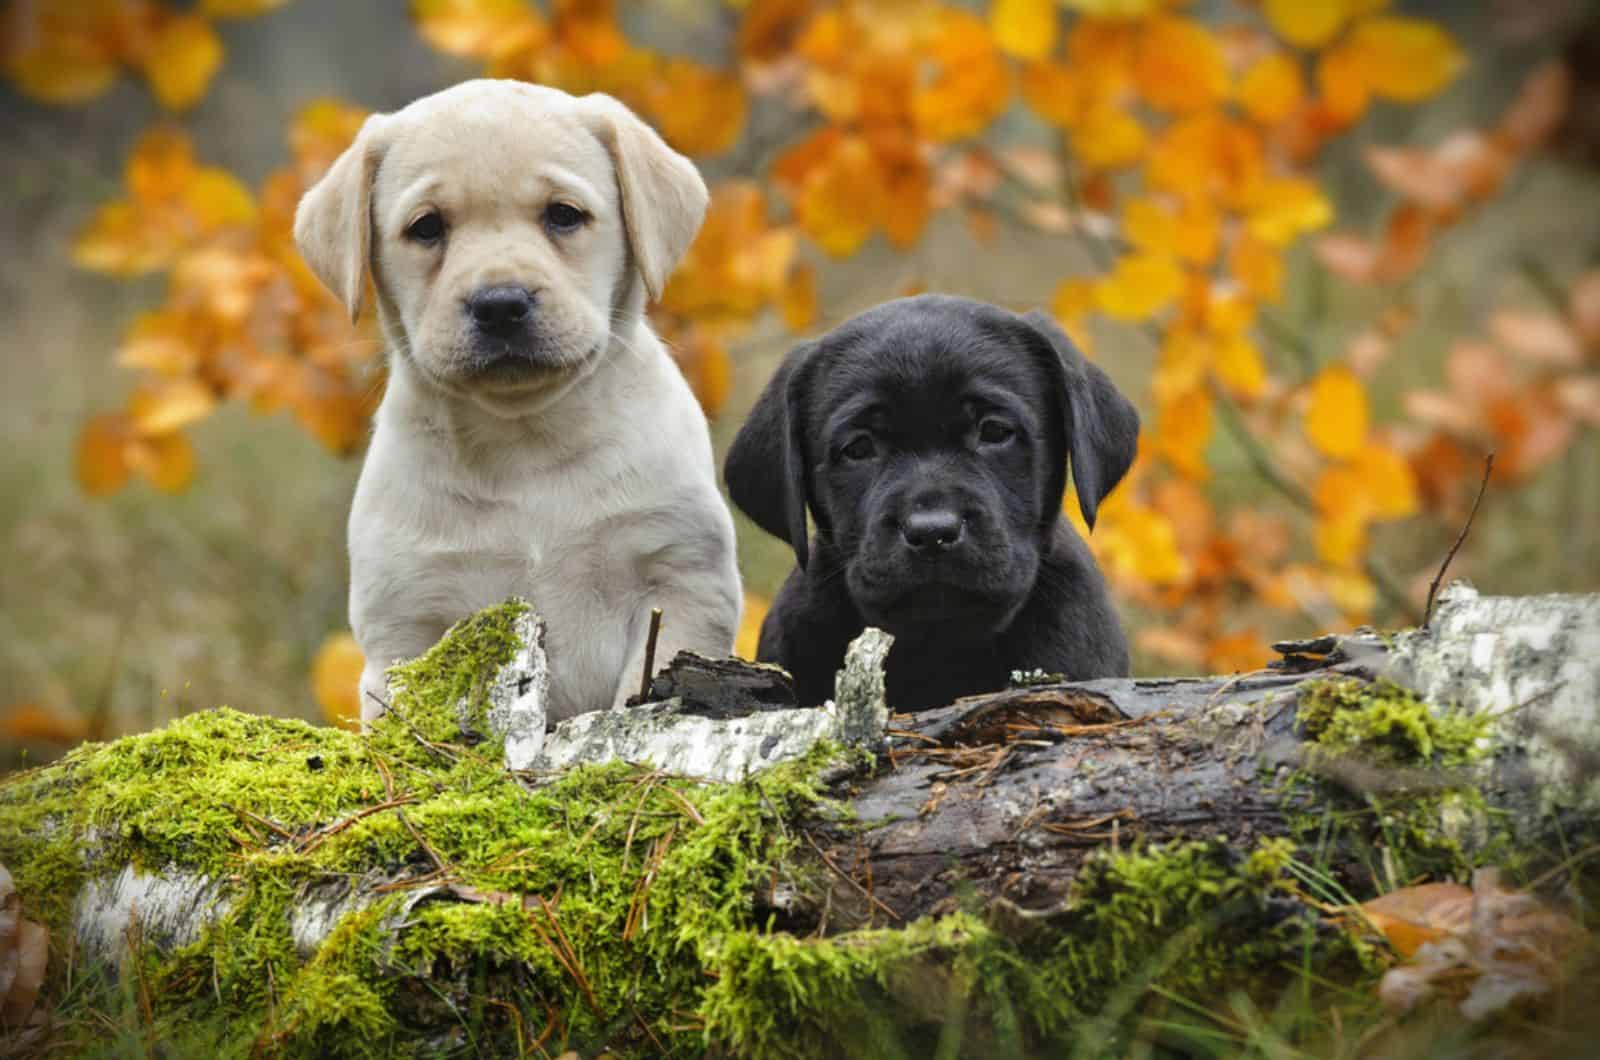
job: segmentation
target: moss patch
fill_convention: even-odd
[[[1331,679],[1306,683],[1299,692],[1298,722],[1307,741],[1303,746],[1306,771],[1293,775],[1287,792],[1309,797],[1316,810],[1290,814],[1297,836],[1325,852],[1332,843],[1355,848],[1382,890],[1424,879],[1468,878],[1472,866],[1503,859],[1509,851],[1509,837],[1497,826],[1480,791],[1485,765],[1494,753],[1492,715],[1432,706],[1393,682]]]

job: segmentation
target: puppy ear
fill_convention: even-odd
[[[817,343],[811,342],[792,349],[766,386],[731,445],[724,466],[724,477],[734,503],[765,531],[792,545],[799,568],[806,568],[809,557],[807,522],[808,486],[806,409],[809,405]]]
[[[1080,509],[1089,528],[1094,528],[1098,505],[1124,477],[1136,456],[1139,427],[1139,414],[1098,366],[1086,360],[1064,331],[1045,312],[1034,310],[1022,317],[1051,354],[1044,359],[1061,397],[1067,448]],[[1064,468],[1051,495],[1059,500],[1065,486]]]
[[[595,92],[583,98],[593,114],[592,129],[611,155],[621,199],[622,212],[629,245],[651,301],[658,301],[669,277],[699,231],[708,203],[708,191],[694,163],[673,149],[628,108],[610,96]]]
[[[294,220],[294,236],[297,248],[311,270],[345,305],[353,322],[359,316],[369,268],[371,244],[371,188],[381,156],[385,115],[373,115],[366,120],[354,141],[300,200]]]

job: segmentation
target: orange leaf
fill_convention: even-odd
[[[1336,364],[1323,369],[1312,382],[1304,424],[1307,436],[1315,447],[1326,456],[1336,459],[1352,456],[1359,450],[1366,438],[1368,417],[1366,394],[1360,382],[1346,365]]]
[[[135,202],[145,205],[177,199],[183,195],[197,172],[192,142],[186,133],[172,125],[159,125],[142,134],[125,162],[124,176],[130,195]]]
[[[1087,87],[1079,74],[1062,64],[1050,62],[1033,62],[1024,67],[1020,87],[1025,101],[1044,120],[1061,127],[1075,126],[1081,119],[1088,101]]]
[[[1010,69],[994,46],[986,23],[974,15],[955,9],[943,9],[936,31],[926,45],[928,55],[937,63],[933,78],[915,88],[911,102],[916,125],[923,135],[935,141],[946,142],[976,135],[1004,111],[1010,100],[1012,90]]]
[[[213,17],[234,18],[255,17],[285,5],[289,0],[200,0],[199,9],[202,13]]]
[[[1319,48],[1331,41],[1343,26],[1349,15],[1348,5],[1342,0],[1264,0],[1263,10],[1268,22],[1279,36],[1290,43],[1306,49]]]
[[[1143,250],[1168,254],[1193,264],[1207,265],[1215,258],[1221,231],[1221,219],[1216,209],[1209,201],[1197,198],[1184,201],[1175,209],[1147,196],[1131,198],[1125,204],[1123,221],[1124,233],[1129,242]]]
[[[73,104],[86,102],[104,93],[116,79],[119,69],[117,58],[109,44],[91,34],[37,32],[35,39],[24,44],[21,32],[6,25],[7,36],[17,35],[6,42],[4,72],[24,95],[45,103]],[[3,15],[8,21],[22,18],[21,13],[11,9]]]
[[[737,76],[686,60],[674,59],[665,63],[646,94],[650,112],[661,134],[678,150],[694,155],[713,155],[728,150],[738,139],[744,125],[746,102],[743,89]]]
[[[1158,413],[1153,449],[1174,468],[1192,480],[1202,481],[1210,474],[1204,454],[1214,428],[1214,410],[1210,395],[1203,389],[1194,389],[1162,405]]]
[[[35,703],[18,703],[0,710],[0,732],[11,744],[50,744],[62,747],[69,747],[79,743],[89,736],[89,725],[79,713],[59,710]]]
[[[1350,125],[1360,118],[1368,106],[1372,89],[1366,77],[1361,54],[1347,45],[1339,45],[1325,51],[1319,56],[1317,66],[1317,79],[1323,105],[1331,119],[1341,125]]]
[[[1352,31],[1346,45],[1357,56],[1362,79],[1375,95],[1399,102],[1416,103],[1435,95],[1453,80],[1465,65],[1465,57],[1452,37],[1435,23],[1405,16],[1376,16],[1360,21]]]
[[[1279,250],[1256,238],[1247,231],[1240,234],[1231,249],[1229,260],[1230,271],[1244,289],[1253,297],[1264,302],[1276,302],[1281,295],[1284,273],[1282,254]]]
[[[756,659],[761,628],[771,603],[763,597],[747,591],[744,595],[740,625],[736,635],[734,653],[736,657],[752,661]]]
[[[1117,263],[1112,273],[1099,281],[1095,294],[1097,306],[1108,315],[1121,320],[1137,320],[1147,318],[1169,305],[1182,290],[1184,275],[1177,263],[1169,256],[1152,253],[1136,253],[1123,256]]]
[[[337,100],[324,98],[312,101],[297,111],[289,127],[288,139],[304,180],[308,184],[322,173],[353,141],[367,115],[366,110],[345,104]]]
[[[1221,47],[1214,36],[1199,22],[1178,16],[1156,15],[1144,23],[1135,71],[1139,94],[1155,108],[1171,112],[1187,112],[1212,107],[1227,94],[1229,79]]]
[[[131,396],[128,405],[129,414],[133,427],[138,434],[148,436],[167,434],[192,424],[210,415],[216,404],[216,396],[209,386],[192,377],[179,377],[144,385]]]
[[[199,364],[199,354],[186,335],[181,321],[175,314],[164,312],[145,312],[135,319],[116,355],[117,364],[127,367],[141,368],[161,375],[176,376],[190,373]]]
[[[1378,929],[1402,957],[1411,957],[1425,942],[1436,941],[1446,935],[1465,932],[1471,925],[1473,894],[1469,888],[1456,883],[1430,883],[1399,889],[1359,906],[1367,920]]]
[[[330,724],[353,731],[359,731],[361,718],[359,684],[366,660],[351,633],[338,632],[327,635],[313,659],[311,674],[313,693],[325,720]]]
[[[817,313],[817,298],[815,269],[808,263],[802,263],[791,270],[780,297],[780,310],[786,326],[793,332],[800,333],[809,329],[815,321]]]
[[[107,413],[92,417],[80,432],[76,453],[76,474],[80,487],[91,496],[103,496],[119,490],[127,481],[131,473],[127,458],[127,448],[133,436],[131,425],[122,413]]]
[[[223,46],[208,20],[198,15],[174,17],[158,32],[143,62],[143,70],[158,101],[168,109],[183,110],[195,104],[205,93],[223,58]]]
[[[1091,106],[1076,129],[1072,129],[1072,146],[1075,154],[1084,165],[1093,168],[1114,168],[1130,164],[1138,160],[1143,152],[1146,140],[1143,125],[1129,112],[1110,104]]]
[[[1305,95],[1304,82],[1299,63],[1292,56],[1282,52],[1273,52],[1254,63],[1245,73],[1240,82],[1237,93],[1240,104],[1253,120],[1264,125],[1276,124],[1287,118],[1301,106]]]
[[[194,477],[196,461],[193,445],[186,436],[174,432],[153,437],[136,439],[128,449],[128,464],[160,491],[175,494],[185,490]]]
[[[1247,673],[1264,668],[1269,660],[1274,657],[1266,641],[1256,631],[1242,631],[1213,638],[1206,647],[1207,666],[1213,674]]]
[[[1256,238],[1273,246],[1284,247],[1301,234],[1324,227],[1333,219],[1333,208],[1314,180],[1302,177],[1271,177],[1261,181],[1248,196],[1248,230]]]
[[[994,0],[990,8],[989,22],[996,44],[1001,50],[1022,59],[1041,59],[1053,51],[1057,30],[1057,0]]]
[[[419,33],[434,47],[449,54],[485,58],[496,55],[503,41],[517,36],[531,26],[542,26],[542,18],[525,0],[412,0],[411,12]]]
[[[884,194],[881,174],[866,142],[858,137],[850,137],[840,143],[826,164],[812,171],[801,192],[796,211],[800,224],[827,253],[837,257],[847,257],[860,248],[875,227]]]

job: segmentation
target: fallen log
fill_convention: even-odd
[[[428,655],[395,671],[390,713],[366,736],[226,711],[206,712],[0,782],[0,850],[29,916],[48,924],[55,942],[47,997],[127,996],[108,976],[102,996],[80,985],[98,967],[134,979],[140,1033],[180,1051],[204,1034],[211,1050],[354,1056],[409,1051],[605,1050],[641,1054],[894,1055],[949,1041],[964,1055],[1045,1053],[1125,1033],[1149,987],[1194,995],[1253,982],[1314,946],[1316,970],[1361,966],[1363,950],[1327,924],[1329,893],[1360,896],[1513,856],[1531,865],[1553,831],[1580,845],[1600,810],[1600,597],[1490,598],[1459,587],[1444,595],[1430,630],[1387,636],[1366,632],[1285,645],[1278,670],[1223,678],[1062,682],[1021,674],[1017,687],[885,723],[880,672],[888,638],[866,636],[826,711],[793,707],[770,669],[679,659],[651,684],[664,703],[546,730],[540,713],[545,663],[534,616],[514,603],[465,621]]]

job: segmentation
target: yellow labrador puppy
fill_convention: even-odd
[[[717,490],[706,421],[686,382],[643,316],[646,298],[656,299],[701,224],[708,196],[696,169],[619,102],[506,80],[466,82],[365,122],[356,140],[298,206],[294,237],[310,268],[356,315],[370,274],[389,354],[389,379],[350,514],[350,622],[367,660],[361,691],[366,721],[383,712],[386,667],[431,647],[450,623],[515,593],[527,597],[547,621],[551,719],[620,704],[638,684],[650,607],[665,611],[657,658],[666,660],[681,648],[721,656],[730,652],[741,602],[731,517]]]

